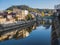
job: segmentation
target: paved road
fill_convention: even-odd
[[[28,27],[34,25],[34,24],[36,20],[30,20],[28,21],[19,21],[15,23],[7,24],[5,24],[1,25],[0,32],[3,31],[15,29]]]

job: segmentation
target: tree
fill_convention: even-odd
[[[26,20],[31,20],[32,19],[32,15],[30,13],[26,16]]]
[[[44,12],[42,10],[42,17],[44,17]]]

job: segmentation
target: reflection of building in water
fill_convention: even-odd
[[[29,36],[29,32],[27,30],[23,29],[18,31],[16,30],[17,31],[8,32],[2,35],[1,34],[0,41],[11,39],[15,38],[16,39],[20,38],[24,38],[28,36]]]
[[[52,20],[50,19],[44,19],[40,21],[40,24],[47,25],[51,24],[52,22]]]
[[[2,32],[4,33],[0,36],[0,41],[2,41],[12,39],[17,39],[24,38],[30,35],[29,34],[29,33],[36,28],[36,24],[35,24],[32,26],[27,28],[14,30],[6,32]]]

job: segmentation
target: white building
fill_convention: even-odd
[[[28,11],[26,10],[24,10],[26,16],[27,14],[28,16]]]
[[[15,8],[13,10],[14,14],[15,13],[23,15],[23,14],[26,15],[28,14],[28,10],[23,10]]]
[[[16,18],[17,16],[18,20],[25,20],[25,19],[29,12],[27,11],[29,10],[23,10],[15,8],[14,7],[13,12],[16,13]]]

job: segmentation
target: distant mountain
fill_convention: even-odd
[[[29,7],[25,5],[16,5],[12,6],[6,9],[9,10],[13,10],[11,9],[16,8],[24,10],[26,9],[26,11]]]
[[[24,10],[28,10],[30,12],[31,11],[35,12],[39,12],[39,10],[32,8],[28,7],[30,6],[22,5],[16,5],[12,6],[6,9],[7,10],[13,10],[13,8],[16,8]]]
[[[41,12],[42,11],[47,12],[51,10],[52,12],[52,9],[38,9],[32,8],[26,5],[15,5],[13,6],[12,6],[6,9],[7,10],[13,10],[13,8],[16,8],[24,10],[28,10],[29,12],[33,11],[34,12]]]

